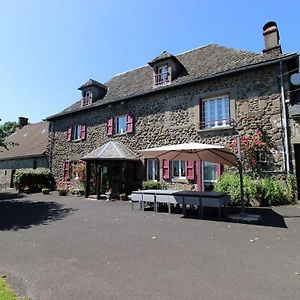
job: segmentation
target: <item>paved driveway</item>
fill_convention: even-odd
[[[90,299],[167,300],[186,299],[300,299],[300,209],[291,207],[277,208],[275,212],[266,209],[267,215],[277,216],[280,222],[266,222],[267,226],[250,225],[207,220],[185,219],[178,214],[154,213],[150,211],[144,212],[137,210],[131,211],[130,202],[118,202],[91,201],[77,197],[58,197],[54,194],[48,196],[37,194],[23,199],[0,201],[0,273],[8,275],[9,281],[20,294],[25,294],[34,299],[46,300]]]

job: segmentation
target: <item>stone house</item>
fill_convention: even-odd
[[[282,115],[283,107],[287,104],[281,100],[281,87],[278,78],[282,74],[298,68],[299,64],[299,57],[297,53],[283,54],[279,42],[279,33],[275,22],[268,22],[263,29],[265,48],[262,54],[228,48],[213,44],[208,45],[177,55],[172,55],[165,51],[145,66],[117,75],[104,84],[91,79],[78,89],[82,92],[81,99],[61,112],[47,118],[51,125],[52,170],[56,179],[64,178],[68,180],[75,176],[73,171],[82,159],[86,164],[86,195],[95,194],[99,195],[111,188],[114,195],[123,192],[130,192],[139,180],[159,180],[166,186],[174,186],[178,188],[205,190],[210,189],[222,171],[222,166],[206,162],[143,160],[136,150],[186,142],[194,142],[218,144],[228,146],[236,135],[254,134],[259,128],[266,135],[270,145],[267,157],[258,152],[257,159],[266,173],[281,177],[286,171],[287,159],[284,139],[285,133]],[[289,81],[285,79],[282,83],[286,92],[290,90]]]
[[[19,128],[11,135],[4,140],[8,145],[7,149],[3,148],[0,152],[0,189],[13,188],[13,183],[12,181],[14,173],[18,170],[44,168],[49,168],[48,146],[49,144],[49,123],[45,121],[33,124],[28,124],[28,119],[20,116],[19,121]]]

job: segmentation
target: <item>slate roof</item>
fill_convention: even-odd
[[[153,60],[147,63],[150,65],[152,65],[160,61],[162,61],[169,58],[174,58],[174,55],[172,55],[166,51],[163,51],[160,55],[153,59]]]
[[[80,100],[56,115],[51,116],[46,119],[50,120],[71,113],[84,110],[103,105],[154,92],[197,81],[204,80],[214,77],[228,74],[234,72],[245,70],[245,69],[259,67],[266,64],[270,64],[283,59],[288,59],[299,56],[297,53],[283,54],[275,57],[270,55],[263,54],[259,54],[252,52],[228,48],[214,44],[210,44],[175,56],[184,67],[186,71],[184,75],[176,77],[169,85],[160,87],[153,87],[153,69],[148,65],[117,75],[104,84],[109,88],[103,99],[96,101],[89,106],[81,107]]]
[[[101,83],[95,80],[91,79],[89,79],[89,80],[78,88],[80,90],[81,90],[87,87],[95,85],[93,86],[97,86],[103,89],[107,89],[107,87]]]
[[[29,124],[17,130],[11,135],[4,140],[7,142],[12,142],[16,144],[12,145],[8,145],[8,150],[3,148],[0,149],[0,161],[3,160],[31,157],[37,156],[41,156],[46,153],[48,142],[48,135],[49,123],[45,121],[34,124]]]
[[[139,160],[139,158],[130,150],[123,144],[119,142],[115,141],[110,141],[83,157],[82,160]]]

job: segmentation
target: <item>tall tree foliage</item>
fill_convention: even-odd
[[[12,134],[16,129],[18,127],[18,123],[17,122],[13,122],[9,121],[1,125],[0,126],[0,151],[2,147],[3,148],[7,148],[7,143],[5,142],[5,138]]]

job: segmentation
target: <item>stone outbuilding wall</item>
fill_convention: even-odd
[[[12,183],[12,175],[17,171],[26,169],[41,168],[49,168],[49,162],[48,157],[42,156],[44,157],[34,157],[28,158],[12,159],[8,160],[0,161],[0,189],[5,189],[11,187]]]

